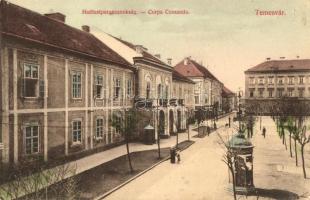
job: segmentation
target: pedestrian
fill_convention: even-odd
[[[180,157],[180,152],[178,150],[177,155],[177,161],[179,164],[181,160]]]
[[[264,136],[265,139],[266,133],[266,129],[267,128],[263,127],[262,131],[262,135]]]

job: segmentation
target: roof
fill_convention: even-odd
[[[146,51],[142,51],[142,53],[141,53],[143,58],[150,60],[158,64],[168,66],[167,64],[155,56],[150,53]],[[129,42],[113,36],[113,37],[127,46],[134,50],[136,50],[136,45]]]
[[[184,76],[175,70],[173,70],[172,75],[173,80],[176,80],[186,82],[193,84],[195,84],[195,82],[188,78]]]
[[[184,58],[187,59],[188,59],[188,63],[185,65],[183,60],[177,64],[174,68],[177,71],[184,76],[189,77],[200,77],[209,78],[220,82],[208,69],[203,66],[199,64],[195,61],[189,58]]]
[[[117,64],[131,68],[130,62],[129,63],[106,45],[90,33],[77,29],[66,24],[22,7],[2,1],[1,5],[1,9],[3,9],[3,28],[2,33],[6,35],[28,40],[28,41],[35,42],[52,47],[70,51]]]
[[[225,86],[223,86],[222,92],[222,96],[225,97],[233,96],[235,93],[234,93]]]
[[[245,71],[245,73],[252,72],[265,72],[284,71],[301,71],[310,70],[310,59],[297,59],[293,60],[274,60],[266,61],[255,66]]]

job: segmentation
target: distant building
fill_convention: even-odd
[[[184,76],[189,78],[195,82],[194,97],[194,103],[196,108],[202,107],[207,108],[215,108],[218,112],[222,112],[222,92],[223,84],[206,68],[192,59],[188,57],[177,64],[174,69]]]
[[[232,111],[236,109],[237,99],[236,94],[234,93],[226,87],[224,86],[223,85],[222,94],[222,106],[223,112],[227,113]]]
[[[247,104],[254,103],[261,107],[260,112],[270,112],[266,109],[276,104],[276,100],[283,99],[294,99],[302,101],[310,100],[310,59],[303,59],[287,60],[283,59],[277,60],[272,60],[268,59],[268,60],[253,67],[245,71],[245,100]]]

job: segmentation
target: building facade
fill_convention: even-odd
[[[3,163],[19,163],[25,160],[42,160],[47,161],[72,155],[122,141],[122,136],[109,126],[109,120],[113,112],[132,106],[133,99],[126,98],[126,93],[133,93],[134,71],[133,67],[116,53],[85,30],[78,30],[65,24],[65,16],[59,13],[55,13],[44,15],[39,14],[1,0],[1,112],[1,159]]]
[[[310,100],[310,59],[302,59],[288,60],[282,59],[280,60],[268,60],[249,69],[245,71],[245,99],[248,104],[256,102],[260,107],[262,112],[269,112],[267,109],[270,107],[275,105],[278,100],[283,99],[293,99],[302,101],[306,101]],[[265,110],[263,109],[265,106]]]
[[[224,113],[228,113],[231,112],[236,109],[236,103],[237,105],[236,98],[236,94],[234,93],[226,87],[224,86],[223,85],[222,96],[222,108]]]
[[[144,112],[144,122],[139,124],[139,135],[143,134],[143,128],[149,124],[153,125],[156,131],[161,137],[166,138],[175,133],[186,129],[187,113],[190,113],[192,99],[193,97],[191,87],[193,86],[193,82],[175,71],[171,66],[171,59],[167,59],[167,62],[162,60],[159,54],[155,55],[151,54],[148,49],[141,45],[137,45],[102,32],[94,32],[93,34],[133,65],[136,69],[136,90],[134,98],[135,100],[135,106],[142,112]]]
[[[206,68],[195,61],[189,57],[187,57],[177,64],[174,68],[179,73],[195,82],[194,95],[194,103],[196,108],[207,108],[211,109],[212,108],[216,109],[218,113],[222,111],[222,92],[223,84]]]

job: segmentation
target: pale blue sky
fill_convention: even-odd
[[[78,28],[85,24],[89,25],[93,29],[100,29],[106,32],[137,44],[141,44],[147,47],[153,54],[160,53],[163,58],[172,57],[174,65],[186,56],[190,56],[207,66],[209,70],[213,73],[230,89],[236,90],[240,87],[244,88],[244,70],[261,62],[267,57],[277,59],[282,56],[293,59],[298,55],[302,58],[310,58],[310,27],[308,21],[310,9],[310,0],[301,0],[295,1],[287,0],[171,0],[8,0],[11,2],[41,13],[53,12],[61,12],[67,16],[66,23]],[[187,15],[163,15],[159,16],[141,15],[132,16],[116,15],[109,16],[105,15],[84,15],[80,13],[84,9],[134,9],[147,11],[149,9],[186,9],[191,13]],[[287,14],[284,16],[257,16],[254,9],[265,10],[282,10]]]

